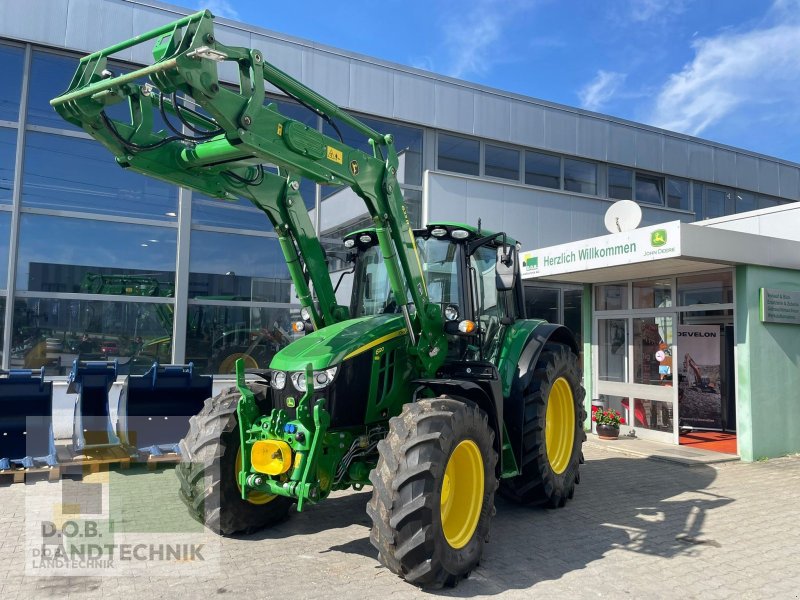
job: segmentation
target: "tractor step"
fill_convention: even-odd
[[[33,479],[40,480],[46,479],[49,481],[59,481],[61,474],[60,466],[44,467],[22,468],[0,470],[0,485],[31,482]]]

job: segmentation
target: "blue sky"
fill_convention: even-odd
[[[337,3],[303,0],[269,3],[257,0],[171,0],[189,8],[208,7],[216,14],[293,36],[529,96],[625,118],[795,161],[800,160],[800,0],[428,0],[353,1]]]

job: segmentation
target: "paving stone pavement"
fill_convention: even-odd
[[[183,598],[320,598],[338,594],[349,598],[425,598],[435,596],[466,598],[699,598],[712,600],[730,598],[799,598],[800,594],[800,457],[788,457],[755,464],[733,463],[689,467],[610,452],[596,442],[585,445],[586,462],[575,498],[562,510],[518,507],[498,497],[491,538],[479,568],[456,588],[431,594],[410,586],[381,567],[368,540],[369,522],[365,512],[369,491],[339,493],[270,530],[234,539],[223,539],[193,576],[173,577],[147,565],[126,576],[43,577],[25,575],[25,514],[48,495],[48,482],[0,487],[0,598]],[[185,511],[176,496],[174,471],[167,469],[156,472],[111,473],[107,479],[115,490],[126,488],[131,495],[116,504],[125,522],[147,514],[156,530],[177,531]]]

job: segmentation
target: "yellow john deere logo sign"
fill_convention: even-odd
[[[652,232],[650,242],[652,247],[659,247],[664,246],[667,242],[667,233],[665,229],[660,229]]]

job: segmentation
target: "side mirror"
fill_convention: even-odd
[[[516,254],[514,246],[499,246],[497,250],[496,275],[496,287],[497,291],[508,291],[514,288],[516,272]]]

